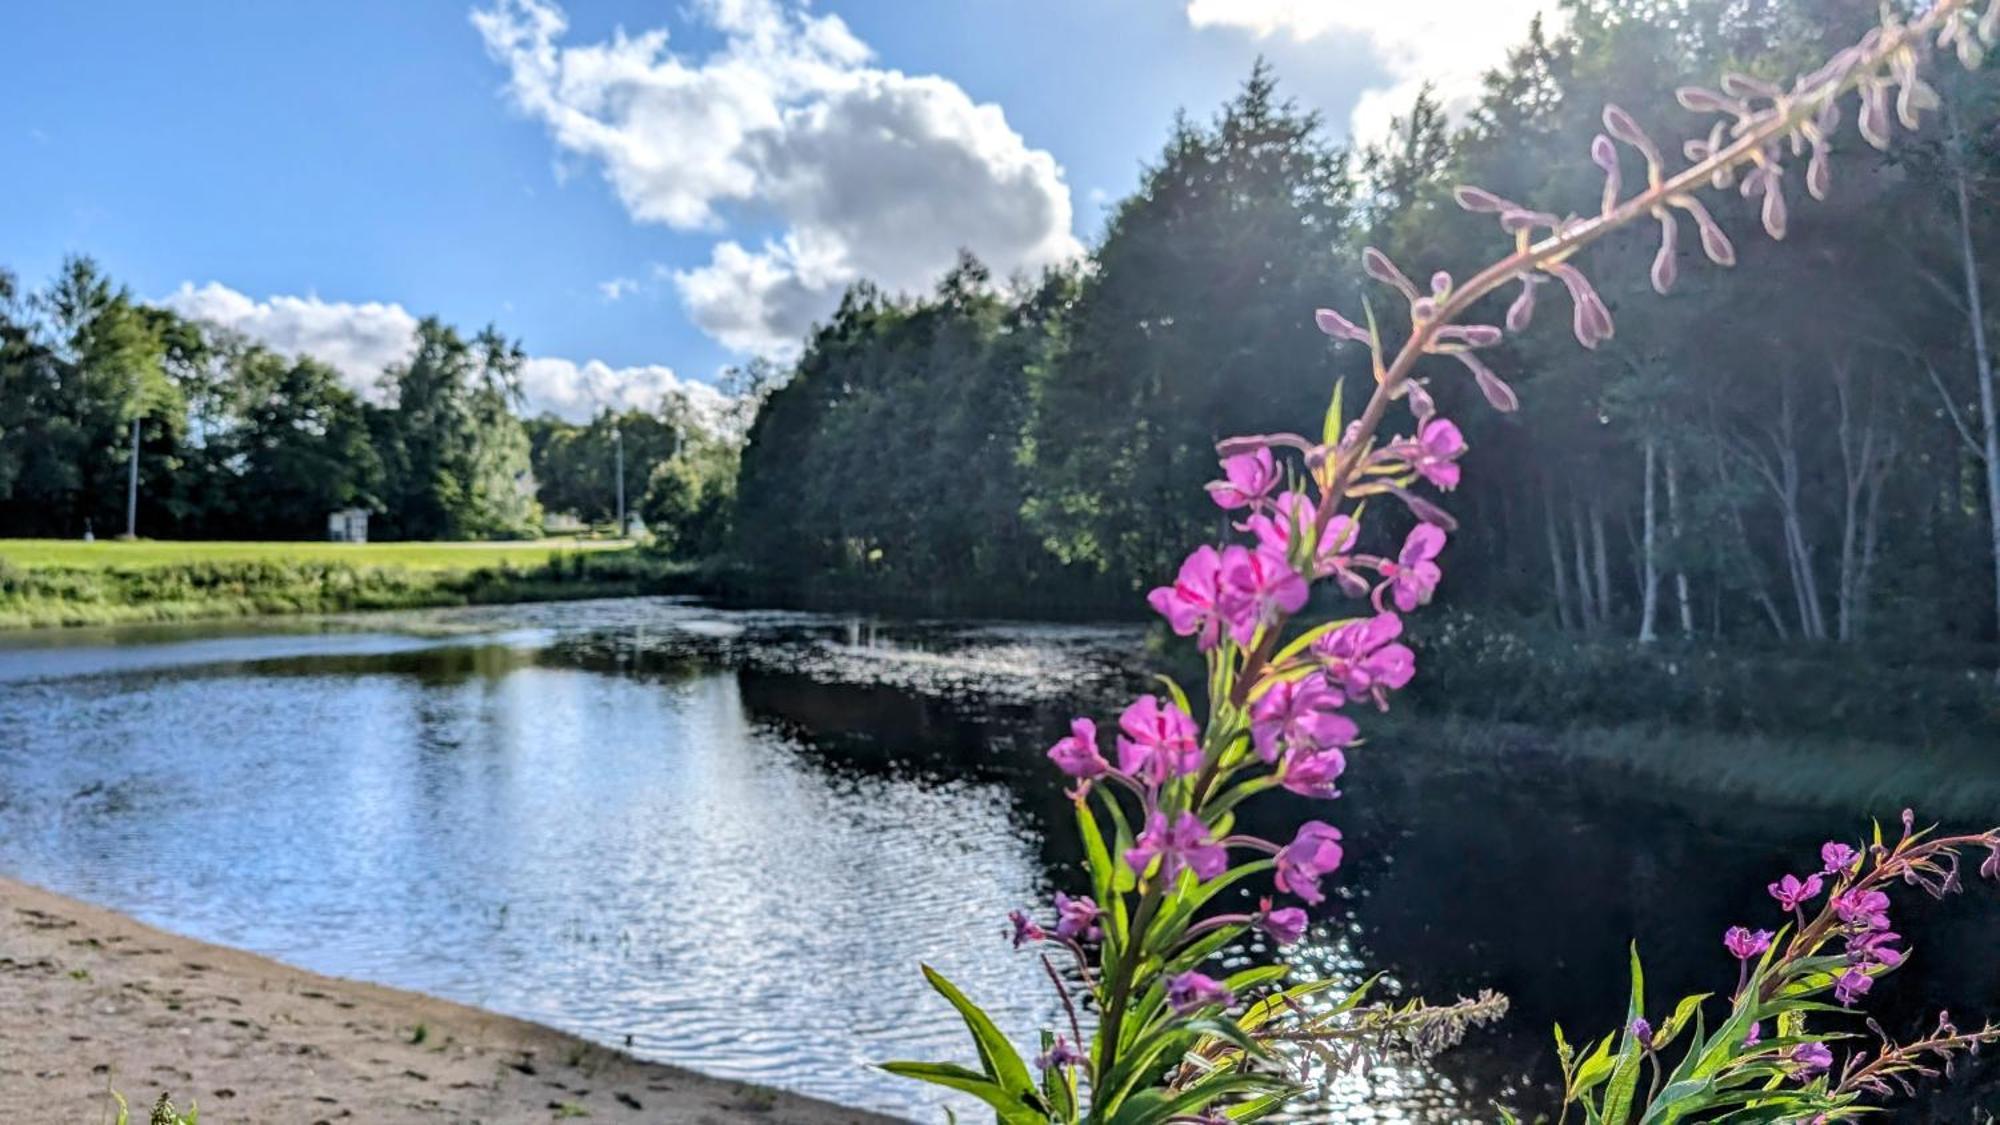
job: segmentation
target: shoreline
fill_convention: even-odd
[[[0,1120],[108,1120],[114,1087],[130,1101],[137,1121],[163,1090],[184,1110],[196,1102],[205,1122],[479,1122],[485,1125],[523,1125],[570,1118],[705,1125],[884,1125],[897,1119],[781,1091],[641,1060],[546,1026],[428,996],[312,973],[254,954],[172,934],[111,911],[0,875]]]

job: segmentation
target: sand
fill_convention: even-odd
[[[309,973],[252,954],[197,942],[38,888],[0,878],[0,1121],[108,1122],[112,1087],[132,1101],[137,1122],[163,1090],[183,1109],[198,1102],[202,1125],[440,1122],[507,1124],[569,1120],[687,1123],[691,1125],[872,1125],[892,1118],[643,1061],[542,1026],[429,997]]]

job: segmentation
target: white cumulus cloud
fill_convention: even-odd
[[[370,391],[384,368],[409,357],[413,349],[419,319],[398,304],[334,302],[314,296],[273,296],[261,302],[213,280],[198,288],[186,281],[174,293],[158,303],[183,316],[225,327],[286,354],[312,356],[338,369],[357,390]]]
[[[980,104],[945,78],[881,68],[838,16],[813,14],[790,0],[695,0],[691,11],[720,37],[720,46],[699,55],[673,50],[667,29],[617,34],[604,43],[565,45],[566,16],[548,0],[499,0],[471,17],[492,57],[507,68],[510,97],[521,110],[542,122],[565,155],[595,162],[631,217],[683,230],[722,230],[737,220],[779,227],[768,239],[720,238],[706,264],[673,272],[673,280],[694,322],[734,351],[771,355],[788,353],[813,320],[831,310],[844,286],[864,276],[897,291],[927,286],[952,265],[959,249],[969,249],[1001,275],[1057,263],[1082,252],[1071,232],[1072,204],[1061,170],[1049,152],[1029,147],[996,105]]]
[[[230,329],[283,354],[312,356],[334,367],[359,392],[379,402],[379,379],[385,368],[408,359],[415,352],[418,318],[396,303],[327,301],[315,296],[275,296],[259,301],[216,281],[200,286],[186,283],[157,303],[186,317]],[[731,400],[712,385],[680,378],[670,367],[655,364],[615,367],[595,358],[581,363],[566,358],[535,356],[526,359],[520,374],[524,414],[552,413],[572,421],[584,421],[604,407],[655,409],[670,396],[683,396],[699,420],[713,428],[722,424]]]
[[[1196,28],[1218,27],[1242,31],[1260,39],[1283,35],[1299,43],[1330,35],[1362,38],[1389,76],[1389,83],[1365,90],[1351,113],[1352,135],[1365,140],[1383,137],[1392,117],[1406,112],[1424,82],[1433,83],[1447,111],[1457,115],[1470,108],[1480,92],[1482,73],[1505,62],[1506,50],[1522,41],[1533,17],[1539,12],[1552,19],[1557,14],[1554,0],[1422,0],[1416,3],[1390,4],[1359,0],[1186,0],[1186,16]]]

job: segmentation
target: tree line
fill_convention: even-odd
[[[531,537],[541,534],[545,510],[601,522],[614,519],[616,455],[613,433],[621,433],[630,507],[690,550],[714,550],[727,524],[726,504],[734,476],[734,447],[695,424],[684,401],[672,397],[657,410],[603,411],[587,425],[519,416],[522,348],[490,326],[470,336],[432,316],[420,322],[413,354],[383,371],[374,396],[359,395],[332,366],[309,356],[286,356],[230,331],[138,301],[87,258],[75,257],[41,291],[25,292],[11,273],[0,269],[0,536],[105,536],[126,531],[136,465],[136,531],[145,537],[298,539],[325,536],[329,512],[354,506],[371,510],[371,538],[425,540]]]
[[[1358,316],[1371,295],[1358,267],[1362,245],[1378,246],[1415,276],[1475,268],[1506,250],[1487,216],[1462,212],[1451,189],[1469,183],[1555,215],[1594,210],[1603,178],[1588,156],[1606,102],[1628,108],[1657,139],[1705,135],[1708,121],[1674,105],[1673,90],[1732,71],[1779,81],[1853,39],[1877,17],[1874,0],[1773,4],[1742,0],[1569,0],[1560,32],[1538,22],[1492,74],[1475,109],[1454,125],[1427,91],[1380,142],[1360,150],[1331,142],[1321,120],[1285,99],[1263,64],[1212,121],[1182,118],[1083,264],[998,286],[969,258],[931,293],[904,297],[859,284],[821,327],[752,426],[739,480],[738,548],[762,575],[800,589],[853,589],[1031,606],[1075,599],[1115,604],[1171,576],[1186,543],[1217,537],[1224,517],[1203,497],[1219,436],[1310,427],[1336,380],[1359,402],[1369,387],[1364,348],[1338,349],[1314,328],[1312,310],[1330,306]],[[1992,65],[1943,81],[1941,119],[1881,152],[1846,135],[1833,146],[1824,203],[1789,176],[1784,242],[1765,238],[1758,206],[1718,192],[1711,203],[1742,268],[1713,268],[1692,236],[1682,237],[1672,295],[1655,296],[1648,279],[1656,241],[1633,235],[1591,251],[1589,269],[1616,321],[1616,337],[1590,352],[1576,347],[1560,292],[1492,361],[1519,388],[1522,410],[1498,416],[1449,358],[1430,371],[1429,389],[1470,440],[1465,485],[1446,499],[1467,528],[1450,547],[1448,596],[1458,606],[1541,618],[1587,634],[1923,644],[1993,640],[2000,578],[2000,472],[1985,286],[1996,265],[2000,108]]]

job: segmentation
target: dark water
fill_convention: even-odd
[[[1073,882],[1065,800],[1039,756],[1082,698],[1107,706],[1132,688],[1131,630],[1064,626],[898,625],[640,600],[370,617],[259,627],[117,631],[20,638],[0,650],[0,869],[197,937],[252,949],[309,968],[433,993],[557,1025],[650,1057],[929,1120],[942,1117],[931,1095],[867,1068],[885,1057],[964,1057],[958,1025],[915,973],[919,961],[940,966],[1022,1039],[1057,1015],[1037,964],[999,939],[1005,912]],[[1331,815],[1351,844],[1340,892],[1319,915],[1306,959],[1314,971],[1352,982],[1382,971],[1386,993],[1443,1000],[1493,987],[1513,998],[1510,1017],[1429,1063],[1397,1062],[1341,1082],[1305,1116],[1328,1122],[1488,1122],[1495,1102],[1531,1113],[1548,1105],[1548,1026],[1558,1020],[1578,1039],[1623,1015],[1625,941],[1638,937],[1656,996],[1728,986],[1734,974],[1718,938],[1730,922],[1775,923],[1763,883],[1860,819],[1641,789],[1613,773],[1568,770],[1529,750],[1460,762],[1409,737],[1360,752]],[[1879,1006],[1893,1031],[1914,1028],[1926,1009],[1948,1004],[1961,1021],[2000,1013],[2000,894],[1977,887],[1965,898],[1903,911],[1919,953]],[[1908,1121],[1965,1121],[2000,1098],[1993,1074],[1976,1069]],[[1281,804],[1251,826],[1282,835],[1306,808]]]

